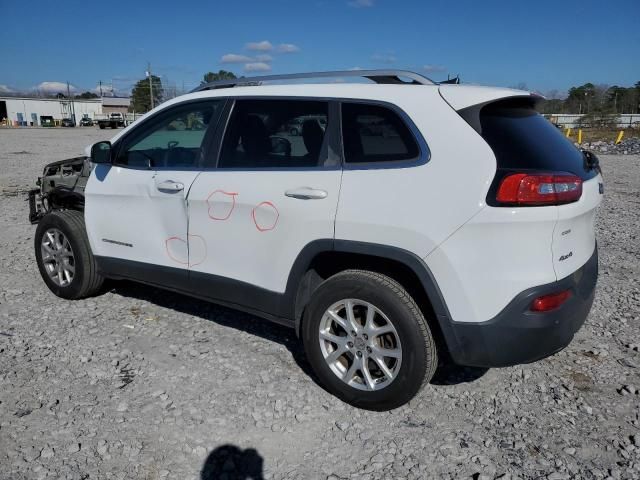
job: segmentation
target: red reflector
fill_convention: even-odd
[[[545,312],[556,309],[560,306],[567,300],[571,297],[571,290],[567,290],[557,293],[550,294],[539,297],[534,300],[531,305],[530,310],[536,312]]]
[[[582,181],[579,177],[569,174],[536,174],[516,173],[508,175],[501,181],[496,198],[499,203],[518,205],[556,205],[574,202],[580,199],[582,192]]]

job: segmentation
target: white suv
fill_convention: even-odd
[[[104,278],[131,279],[227,305],[297,329],[311,364],[323,386],[346,402],[366,409],[387,410],[406,403],[431,379],[440,360],[447,359],[464,366],[497,367],[535,361],[563,349],[583,323],[592,305],[597,275],[597,251],[593,220],[604,189],[596,156],[577,149],[533,108],[542,97],[517,90],[435,83],[414,73],[395,71],[355,71],[238,79],[203,85],[195,91],[162,104],[109,141],[92,145],[90,160],[72,159],[78,178],[88,177],[84,191],[58,191],[47,177],[32,198],[36,256],[43,279],[56,296],[73,299],[98,293]],[[269,80],[358,75],[374,83],[264,84]],[[301,124],[300,132],[291,135],[291,124]]]

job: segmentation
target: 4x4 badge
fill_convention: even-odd
[[[564,255],[559,258],[559,261],[563,261],[571,257],[572,256],[572,252],[571,250],[568,254]]]

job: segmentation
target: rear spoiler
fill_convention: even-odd
[[[527,107],[533,108],[545,98],[537,94],[521,90],[503,88],[483,87],[479,86],[441,85],[439,91],[442,98],[475,130],[481,134],[480,116],[480,112],[482,108],[490,104],[502,105],[506,107],[510,106]]]

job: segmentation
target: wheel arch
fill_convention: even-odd
[[[315,290],[325,279],[341,271],[354,268],[369,270],[384,274],[398,281],[411,295],[422,310],[433,329],[435,338],[448,352],[454,345],[455,340],[450,323],[450,317],[445,301],[433,275],[423,260],[409,251],[396,247],[365,242],[342,240],[319,240],[309,244],[301,253],[295,263],[288,281],[287,288],[293,309],[290,313],[295,322],[296,332],[299,336],[304,310]]]

